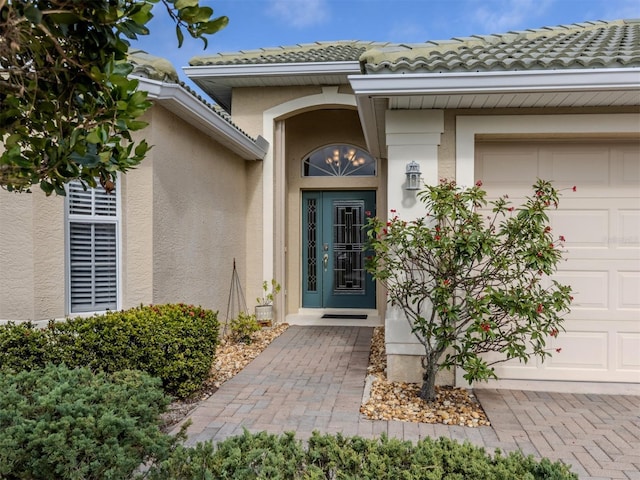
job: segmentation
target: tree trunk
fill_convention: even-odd
[[[434,401],[436,397],[435,388],[435,381],[438,368],[437,362],[428,360],[427,356],[423,361],[423,381],[420,392],[420,398],[428,402]]]

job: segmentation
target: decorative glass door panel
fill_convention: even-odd
[[[365,227],[368,216],[375,215],[375,191],[326,192],[303,192],[303,307],[340,308],[375,308],[375,284],[370,274],[365,271],[364,265],[366,254],[366,234]]]

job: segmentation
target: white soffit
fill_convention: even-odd
[[[452,73],[357,75],[348,76],[356,98],[368,147],[375,156],[385,156],[384,146],[379,132],[384,131],[384,117],[379,114],[382,99],[388,103],[388,109],[438,109],[570,107],[601,106],[629,106],[640,105],[640,69],[632,68],[613,69],[522,71]]]
[[[139,89],[148,92],[148,98],[163,106],[233,152],[246,160],[263,160],[270,144],[260,136],[255,141],[239,130],[179,84],[162,82],[141,77],[135,77],[139,82]]]

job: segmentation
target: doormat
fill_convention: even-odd
[[[320,318],[333,319],[367,319],[369,315],[365,314],[325,314]]]

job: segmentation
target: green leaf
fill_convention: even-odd
[[[87,142],[95,144],[101,143],[101,137],[99,132],[94,129],[89,133],[86,137]]]
[[[13,134],[9,136],[8,136],[4,143],[6,148],[10,148],[16,146],[23,137],[22,135],[18,134]]]
[[[176,24],[176,34],[178,41],[178,47],[180,48],[182,45],[184,41],[184,35],[181,28],[179,24]]]
[[[196,10],[196,11],[194,15],[194,23],[198,23],[207,22],[210,18],[213,13],[213,10],[209,7],[201,7]]]
[[[96,167],[101,163],[100,158],[97,154],[89,153],[82,155],[76,152],[72,152],[70,156],[71,160],[85,167],[91,168]]]
[[[199,28],[199,32],[203,34],[213,34],[224,28],[228,25],[229,21],[228,17],[224,16],[225,17],[220,17],[216,19],[205,23]]]
[[[24,9],[24,16],[30,21],[35,24],[40,24],[42,21],[42,12],[38,8],[31,4]]]
[[[144,25],[148,22],[153,18],[153,14],[151,13],[152,5],[147,3],[145,3],[136,13],[131,15],[130,18],[135,22],[140,25]]]
[[[45,193],[48,196],[53,192],[54,188],[52,185],[44,180],[43,179],[40,183],[40,187]]]
[[[174,5],[176,9],[180,10],[186,7],[194,7],[198,5],[198,0],[177,0]]]
[[[131,120],[126,122],[128,129],[135,131],[142,129],[148,126],[148,122],[142,121],[137,121]]]

